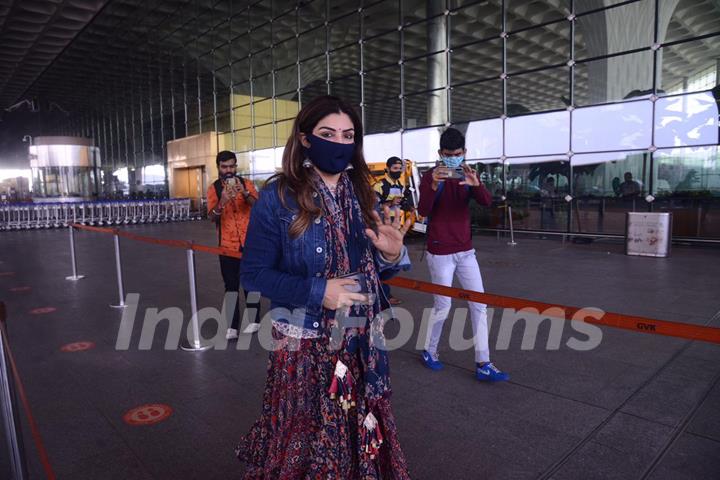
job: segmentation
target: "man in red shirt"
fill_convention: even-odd
[[[259,195],[252,182],[237,175],[237,160],[235,154],[230,151],[222,151],[217,154],[216,161],[218,167],[219,177],[208,189],[207,196],[208,217],[215,223],[218,230],[219,243],[221,247],[242,253],[249,221],[251,209]],[[240,273],[241,259],[220,254],[220,264],[226,293],[238,293],[240,286]],[[245,295],[246,307],[251,313],[252,322],[246,328],[245,333],[255,333],[259,328],[259,299],[254,302],[248,302],[248,292],[243,290]],[[226,334],[227,339],[238,339],[239,312],[239,299],[235,304],[233,316]]]
[[[449,127],[441,136],[439,153],[442,164],[424,173],[421,181],[418,213],[428,218],[427,241],[427,260],[433,283],[450,287],[456,273],[463,289],[484,292],[482,277],[472,244],[469,205],[471,198],[482,205],[491,205],[491,195],[480,182],[476,172],[464,163],[465,150],[465,139],[461,132]],[[495,367],[490,359],[486,305],[468,301],[471,317],[475,346],[476,378],[481,381],[503,381],[510,377]],[[432,370],[439,370],[443,368],[438,356],[437,349],[444,322],[448,317],[451,305],[450,297],[434,295],[434,304],[429,323],[423,359],[424,365]]]

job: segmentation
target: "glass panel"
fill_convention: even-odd
[[[268,22],[251,31],[250,36],[251,52],[258,52],[267,48],[271,46],[272,40],[271,23]]]
[[[410,61],[404,62],[404,69],[405,93],[408,94],[433,88],[434,89],[446,86],[447,80],[444,66],[446,63],[446,54],[442,52],[430,56]],[[433,85],[430,76],[431,68],[437,68],[440,74],[437,78],[438,83]]]
[[[390,64],[397,64],[400,59],[400,53],[399,32],[395,31],[366,41],[363,46],[364,66],[366,70]]]
[[[466,138],[467,159],[482,159],[500,157],[503,153],[503,121],[499,119],[470,122],[467,129]]]
[[[339,97],[353,104],[357,105],[361,103],[361,80],[359,75],[354,75],[338,80],[332,80],[330,86],[331,94]]]
[[[443,51],[447,48],[446,40],[446,36],[444,32],[446,17],[441,16],[403,29],[404,58],[412,58],[431,53]]]
[[[324,80],[322,81],[316,81],[303,87],[302,88],[300,97],[302,104],[306,104],[314,98],[324,95],[328,95],[327,85]]]
[[[668,93],[666,94],[687,93],[712,89],[718,82],[717,74],[718,68],[717,52],[720,51],[720,35],[701,40],[688,42],[661,48],[658,52],[658,77],[657,82],[658,94]]]
[[[416,1],[406,1],[402,2],[402,16],[403,24],[414,23],[425,19],[431,16],[436,15],[442,11],[445,7],[445,1],[441,0],[432,2]],[[428,4],[431,8],[435,5],[435,11],[428,11]]]
[[[654,0],[640,0],[640,1],[601,11],[577,17],[575,31],[575,56],[576,60],[614,54],[640,48],[650,47],[653,43],[654,33]]]
[[[546,230],[563,231],[567,226],[568,203],[563,198],[569,191],[570,163],[565,156],[559,157],[547,157],[507,159],[507,176],[506,185],[508,202],[512,207],[514,228],[519,229]]]
[[[275,81],[276,95],[283,93],[290,92],[294,95],[298,87],[298,71],[296,65],[289,65],[291,66],[275,71]]]
[[[390,156],[402,157],[401,134],[398,132],[385,134],[365,135],[363,139],[363,151],[365,159],[368,163],[379,162],[386,162]]]
[[[246,104],[250,102],[250,82],[245,82],[233,86],[233,107],[237,107]]]
[[[467,163],[474,168],[477,173],[480,180],[493,197],[498,197],[504,194],[503,183],[503,179],[504,175],[503,170],[503,163],[498,159],[488,159],[486,160],[469,160]]]
[[[402,136],[403,158],[411,160],[417,164],[430,164],[435,165],[438,159],[438,154],[440,133],[436,127],[403,132]]]
[[[299,37],[299,50],[301,59],[312,57],[322,53],[326,51],[326,30],[323,26],[305,33]]]
[[[296,15],[295,10],[289,13],[273,20],[272,25],[272,36],[273,44],[278,44],[291,37],[295,37],[296,27]]]
[[[654,204],[655,211],[670,211],[673,215],[673,236],[702,237],[720,238],[720,156],[717,146],[698,148],[681,148],[658,151],[654,153],[653,189],[657,198]]]
[[[494,81],[484,82],[460,86],[461,87],[453,87],[451,91],[451,118],[453,123],[457,123],[486,118],[500,117],[503,113],[503,98],[502,91],[503,83],[499,79]]]
[[[363,37],[365,38],[377,35],[392,30],[396,30],[399,22],[399,2],[390,2],[384,1],[363,9],[362,13],[363,17]]]
[[[414,128],[432,125],[440,125],[445,123],[445,119],[440,117],[433,118],[434,109],[432,101],[443,103],[446,102],[446,90],[442,89],[416,95],[408,96],[404,97],[404,109],[405,119],[404,128]]]
[[[231,56],[230,52],[231,48],[229,43],[224,43],[216,48],[213,54],[213,62],[214,66],[227,65],[230,63]]]
[[[653,52],[645,51],[632,54],[585,62],[576,64],[574,68],[574,104],[578,106],[612,102],[652,94],[653,58]]]
[[[230,111],[226,111],[217,113],[217,131],[220,132],[231,131],[230,119],[231,115]]]
[[[298,52],[297,47],[297,39],[292,38],[274,47],[272,51],[273,61],[273,68],[278,69],[289,65],[296,64]]]
[[[357,44],[360,34],[360,18],[358,13],[354,13],[334,21],[329,26],[330,49],[336,49],[349,44]]]
[[[281,120],[295,117],[299,111],[299,104],[297,100],[297,92],[293,92],[289,94],[280,96],[275,99],[276,119]]]
[[[391,98],[380,102],[366,105],[364,109],[365,121],[365,134],[388,132],[392,132],[401,129],[401,100]]]
[[[400,66],[390,66],[384,68],[370,71],[365,74],[364,81],[365,102],[369,103],[383,98],[396,97],[400,94],[401,88]]]
[[[274,131],[273,124],[266,125],[260,126],[254,128],[255,140],[255,150],[259,149],[270,148],[274,146]]]
[[[503,44],[501,39],[494,39],[494,40],[473,44],[466,47],[454,49],[451,53],[451,80],[452,84],[456,84],[492,78],[499,78],[502,73],[503,65],[502,60]]]
[[[596,10],[607,7],[610,7],[617,4],[626,2],[628,0],[604,0],[600,1],[596,0],[575,0],[575,10],[576,14],[584,13],[592,10]]]
[[[695,2],[667,0],[659,0],[659,17],[662,21],[659,33],[659,42],[664,43],[720,32],[720,6],[715,2],[699,5]]]
[[[552,2],[548,1],[536,1],[531,3],[526,0],[505,0],[505,4],[507,21],[507,26],[506,30],[510,32],[540,24],[566,18],[570,13],[570,0],[561,0]]]
[[[250,6],[250,27],[255,28],[264,23],[269,22],[272,16],[271,6],[270,2],[256,2]]]
[[[330,74],[331,78],[343,77],[353,73],[357,75],[360,70],[360,47],[358,44],[354,44],[342,49],[330,53]]]
[[[567,63],[570,58],[570,25],[568,21],[563,21],[537,28],[523,31],[507,36],[507,72],[509,73],[525,71],[555,65]]]
[[[601,151],[637,149],[647,149],[651,143],[652,115],[652,103],[648,101],[639,101],[626,103],[583,108],[573,111],[572,151],[576,152]]]
[[[294,10],[296,6],[297,2],[296,0],[272,0],[272,13],[273,17],[278,17],[278,16]]]
[[[329,6],[329,17],[331,20],[342,16],[350,13],[351,12],[356,12],[361,3],[356,0],[331,0]]]
[[[247,59],[248,55],[250,51],[250,42],[249,35],[245,34],[237,38],[232,41],[230,53],[231,53],[231,61],[237,61],[243,59]]]
[[[709,144],[718,144],[718,105],[714,97],[709,92],[679,96],[662,98],[656,102],[655,111],[655,131],[654,144],[658,147],[687,146]]]
[[[314,0],[316,1],[303,2],[298,11],[298,30],[300,34],[323,24],[325,20],[325,0]]]
[[[248,57],[244,59],[236,62],[231,65],[231,71],[233,83],[237,84],[245,81],[249,79],[250,75],[250,61]]]
[[[506,132],[505,143],[505,151],[507,156],[520,156],[567,153],[569,149],[570,125],[570,113],[565,111],[533,115],[521,116],[507,119],[505,125]]]
[[[272,73],[268,73],[252,80],[253,84],[253,94],[254,100],[259,100],[265,98],[272,97],[273,93],[273,77]]]
[[[272,122],[274,120],[273,109],[273,103],[272,99],[267,99],[253,103],[253,119],[254,117],[253,126],[261,125]]]
[[[572,215],[572,228],[574,232],[624,234],[627,211],[647,211],[647,202],[643,199],[647,191],[651,155],[647,152],[612,152],[575,155],[572,158],[573,191],[575,210]]]
[[[490,0],[456,10],[450,15],[451,47],[465,44],[474,41],[494,37],[499,37],[502,25],[502,13],[501,0]]]
[[[292,133],[294,119],[276,123],[276,141],[275,145],[280,147],[285,146],[288,140]]]
[[[526,113],[565,108],[569,104],[570,92],[569,67],[561,67],[509,77],[507,81],[507,114],[511,116]]]
[[[235,130],[245,129],[252,126],[252,111],[250,105],[245,105],[247,106],[240,107],[233,110],[234,122],[234,126]]]
[[[239,13],[231,18],[231,34],[232,38],[236,37],[243,34],[247,34],[249,26],[248,19],[248,11],[245,7]]]
[[[255,78],[259,77],[271,71],[272,69],[272,59],[268,52],[264,52],[260,54],[256,54],[251,57],[252,72],[252,76]]]
[[[327,79],[327,67],[325,54],[302,62],[300,66],[301,82],[301,88],[304,88],[311,84],[321,84],[324,86]]]

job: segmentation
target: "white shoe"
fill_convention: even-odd
[[[260,324],[258,323],[251,323],[247,325],[247,326],[243,331],[243,333],[250,334],[258,332],[260,328]]]
[[[238,338],[238,329],[228,328],[226,334],[226,338],[227,340],[236,339]]]

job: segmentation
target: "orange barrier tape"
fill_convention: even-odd
[[[601,318],[587,317],[581,319],[588,323],[602,325],[645,333],[683,338],[720,344],[720,328],[711,327],[659,320],[644,317],[605,312]],[[482,303],[498,307],[511,308],[517,310],[532,308],[542,312],[550,308],[562,309],[565,314],[565,320],[570,320],[581,309],[577,307],[566,306],[540,302],[499,295],[483,293],[438,285],[432,283],[400,277],[395,277],[384,282],[393,286],[470,301]]]
[[[39,429],[31,410],[24,387],[20,378],[16,363],[10,347],[5,326],[6,316],[4,303],[0,302],[0,328],[2,331],[2,337],[5,348],[17,389],[18,395],[25,411],[33,439],[37,449],[46,477],[50,480],[56,479],[56,476],[50,463],[48,454],[43,442]]]
[[[652,334],[656,334],[703,341],[720,344],[720,328],[708,327],[653,319],[637,316],[607,312],[599,319],[589,317],[583,318],[584,322]],[[459,289],[401,277],[396,277],[384,282],[390,285],[413,290],[487,304],[498,307],[511,308],[517,310],[525,308],[534,308],[541,312],[551,308],[562,309],[565,314],[565,319],[570,320],[581,308],[540,302],[511,297]],[[218,247],[211,247],[178,240],[167,240],[141,236],[128,233],[120,230],[72,224],[77,228],[104,233],[114,233],[130,239],[174,247],[185,248],[190,248],[196,251],[241,258],[240,252]]]

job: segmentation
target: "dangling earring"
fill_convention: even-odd
[[[348,165],[345,169],[345,171],[349,171],[355,168],[354,167],[352,164],[348,164]]]
[[[313,166],[312,162],[307,158],[306,157],[302,164],[303,167],[306,168],[312,168]]]

